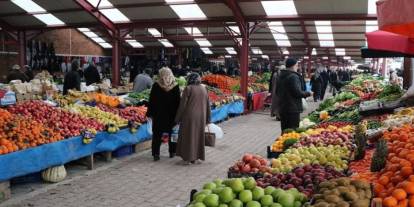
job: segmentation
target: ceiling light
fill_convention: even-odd
[[[230,47],[226,47],[228,48],[225,48],[228,53],[232,55],[234,55],[238,53],[233,49],[235,48]]]
[[[170,3],[180,3],[184,2],[187,3],[191,3],[195,1],[193,0],[165,0],[165,2]]]
[[[97,43],[100,45],[104,48],[112,48],[112,45],[108,43],[104,42],[102,43]]]
[[[24,10],[29,13],[41,12],[45,12],[47,11],[36,3],[31,0],[11,0],[12,2]]]
[[[368,0],[368,9],[367,13],[370,14],[377,14],[377,10],[376,3],[378,0]]]
[[[305,61],[306,60],[309,59],[309,56],[304,56]]]
[[[148,28],[148,31],[152,36],[157,37],[161,37],[162,36],[160,32],[155,28]]]
[[[103,9],[99,10],[100,12],[113,22],[130,22],[129,18],[126,17],[122,12],[115,8],[111,9]]]
[[[99,7],[97,8],[106,7],[112,7],[113,5],[107,0],[87,0],[89,3],[95,7],[97,7],[99,3]]]
[[[229,29],[232,31],[230,32],[236,35],[240,35],[240,33],[241,35],[240,30],[238,26],[229,26]]]
[[[170,5],[170,6],[174,11],[181,19],[196,18],[206,18],[206,16],[197,4],[186,4],[184,5]]]
[[[102,43],[107,41],[104,40],[100,37],[95,37],[91,38],[91,39],[98,43]]]
[[[84,32],[82,33],[90,38],[99,37],[96,33],[92,32],[88,31],[90,32]]]
[[[350,60],[352,58],[349,56],[344,56],[343,59],[346,60]]]
[[[332,31],[331,22],[329,21],[315,21],[315,24],[318,35],[318,37],[320,44],[321,47],[333,47],[335,46],[334,41],[334,39]]]
[[[283,51],[284,56],[285,55],[289,55],[290,54],[289,51],[285,50],[286,51]]]
[[[195,39],[195,41],[200,45],[198,46],[205,47],[210,47],[212,46],[210,42],[206,39],[204,38],[200,38],[202,39]]]
[[[88,32],[91,30],[88,28],[76,28],[81,32]]]
[[[168,47],[174,47],[174,45],[170,43],[167,39],[160,39],[158,40],[163,46]]]
[[[53,15],[49,13],[45,14],[40,14],[32,15],[47,25],[64,25],[66,24],[59,19]]]
[[[315,48],[313,48],[312,51],[311,55],[317,55],[317,52]]]
[[[201,48],[201,50],[202,50],[204,54],[213,54],[213,52],[208,48]]]
[[[324,60],[328,60],[329,58],[325,56],[321,58]]]
[[[278,21],[280,22],[270,22],[269,21],[268,26],[272,33],[274,39],[279,47],[290,47],[291,45],[285,29],[282,22]]]
[[[345,56],[346,54],[346,52],[344,48],[335,48],[335,52],[337,56]]]
[[[196,27],[186,27],[184,28],[189,35],[196,36],[203,36],[203,35],[200,30]]]
[[[262,57],[261,55],[262,59],[269,59],[269,56],[267,55],[262,55]]]
[[[233,57],[229,55],[225,55],[225,58],[231,58]]]
[[[293,0],[284,0],[282,1],[261,1],[263,7],[267,15],[268,16],[287,15],[297,15],[297,11]]]
[[[262,50],[259,48],[252,48],[252,50],[253,54],[258,55],[259,55],[263,54]]]
[[[126,40],[126,42],[134,48],[143,48],[144,46],[142,44],[135,40]]]

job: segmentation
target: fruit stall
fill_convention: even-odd
[[[399,86],[389,85],[380,78],[375,78],[367,76],[359,76],[342,89],[341,93],[322,102],[318,109],[310,113],[301,121],[298,129],[288,129],[268,147],[267,158],[257,155],[247,154],[228,169],[228,179],[218,179],[207,183],[199,189],[192,190],[190,207],[208,206],[255,207],[265,206],[276,207],[290,207],[303,206],[328,207],[332,206],[339,207],[346,206],[357,207],[382,206],[387,207],[414,206],[414,157],[410,156],[414,153],[414,128],[412,124],[414,117],[414,108],[395,102],[405,93]]]

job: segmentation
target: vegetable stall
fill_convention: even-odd
[[[346,86],[341,93],[324,101],[316,110],[308,114],[300,123],[300,128],[286,130],[268,149],[268,159],[258,155],[246,154],[233,165],[229,167],[228,178],[224,180],[218,179],[201,186],[193,193],[189,206],[242,206],[257,207],[261,206],[282,207],[307,206],[323,207],[336,206],[366,207],[373,206],[397,207],[402,206],[414,206],[414,159],[412,155],[414,147],[414,130],[412,123],[414,116],[414,108],[393,103],[403,95],[403,90],[398,86],[386,84],[382,79],[365,76],[359,76]],[[367,103],[376,102],[376,107],[371,108],[369,113],[362,113]],[[393,110],[382,110],[385,108]]]

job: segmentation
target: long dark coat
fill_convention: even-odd
[[[271,114],[277,116],[279,116],[279,100],[276,90],[277,92],[277,83],[279,76],[279,72],[274,72],[271,81],[271,89],[270,87],[272,99],[271,106]]]
[[[159,86],[158,83],[154,83],[150,93],[149,101],[148,106],[147,117],[151,117],[153,121],[153,132],[170,133],[174,126],[174,122],[180,101],[180,90],[178,85],[169,91],[166,91]]]
[[[179,109],[176,118],[176,122],[180,124],[179,137],[177,144],[177,155],[181,157],[185,161],[205,160],[205,125],[210,122],[210,117],[211,115],[209,99],[207,89],[202,85],[189,85],[184,89],[180,103]]]
[[[310,84],[311,82],[311,88],[312,92],[317,93],[319,94],[322,90],[323,85],[324,85],[322,76],[320,75],[318,75],[314,74],[311,78]]]
[[[72,89],[76,89],[76,90],[80,91],[81,78],[78,72],[76,71],[70,71],[65,75],[64,79],[63,94],[66,95],[68,91],[68,90]]]

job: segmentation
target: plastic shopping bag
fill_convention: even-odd
[[[153,134],[152,127],[152,120],[153,119],[149,118],[147,120],[147,130],[149,136],[150,134],[151,138]]]
[[[176,143],[178,141],[179,125],[176,125],[173,129],[171,135],[171,142],[172,142]]]
[[[215,124],[211,124],[213,123],[206,125],[205,133],[206,132],[214,133],[216,138],[218,139],[222,139],[224,135],[224,134],[221,128]]]

